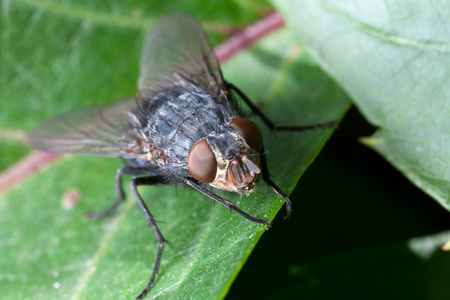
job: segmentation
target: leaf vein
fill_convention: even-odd
[[[218,206],[215,206],[213,213],[209,219],[209,221],[202,235],[202,239],[198,245],[197,251],[193,260],[190,265],[186,267],[181,275],[181,279],[172,285],[165,289],[154,295],[153,294],[151,299],[158,299],[159,295],[163,294],[168,291],[173,287],[180,287],[181,283],[185,281],[191,271],[196,264],[197,261],[199,260],[202,247],[207,239],[208,236],[211,231],[212,225],[218,210]],[[177,294],[174,292],[172,292],[172,296],[173,295]]]
[[[74,292],[72,299],[82,299],[82,294],[86,287],[89,281],[94,274],[101,259],[107,252],[107,250],[119,228],[119,224],[121,224],[125,218],[129,213],[135,202],[131,201],[127,201],[125,207],[115,219],[109,227],[108,226],[109,231],[100,242],[98,250],[93,257],[87,269],[84,274],[80,278]]]
[[[450,45],[442,43],[437,42],[425,41],[418,41],[405,38],[395,35],[390,33],[384,32],[378,28],[363,23],[353,18],[337,8],[332,6],[325,1],[319,0],[319,2],[324,9],[330,13],[347,21],[353,26],[368,35],[389,43],[400,46],[417,49],[423,50],[445,52],[450,52]]]
[[[118,25],[124,27],[146,29],[150,27],[154,24],[154,20],[136,17],[131,17],[128,15],[123,15],[123,16],[99,12],[100,11],[90,11],[73,6],[68,6],[44,0],[19,0],[18,2],[24,3],[39,9],[59,15],[91,22],[96,23],[110,25]]]

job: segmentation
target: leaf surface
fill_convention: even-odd
[[[346,90],[360,110],[371,123],[379,128],[375,134],[363,141],[368,145],[380,153],[416,185],[430,195],[449,211],[450,209],[450,117],[449,86],[450,44],[450,25],[449,21],[450,9],[446,1],[428,1],[422,2],[400,1],[372,1],[368,2],[307,0],[303,2],[300,9],[296,1],[275,0],[274,2],[316,61]]]
[[[92,157],[65,156],[57,162],[0,196],[0,246],[2,250],[0,288],[4,298],[37,299],[83,298],[96,299],[128,299],[140,293],[150,277],[157,248],[153,235],[126,184],[128,199],[113,217],[105,220],[82,220],[85,212],[105,209],[114,199],[114,172],[122,163],[118,160]],[[147,22],[124,25],[108,14],[115,14],[90,5],[66,7],[50,2],[26,1],[3,6],[2,58],[9,67],[0,71],[10,87],[7,93],[2,89],[2,106],[9,114],[0,121],[0,127],[27,131],[44,119],[78,107],[106,103],[135,94],[138,57]],[[161,297],[208,299],[224,297],[237,274],[264,231],[263,227],[250,223],[188,187],[140,187],[142,195],[156,219],[164,236],[168,241],[155,287],[149,295],[149,299]],[[278,124],[309,124],[339,119],[350,104],[341,90],[306,56],[289,31],[284,29],[269,36],[250,49],[241,53],[223,66],[224,77],[242,88]],[[272,133],[263,128],[270,170],[274,181],[286,192],[290,192],[332,132],[332,128],[300,133]],[[255,217],[272,220],[284,202],[260,181],[258,188],[249,197],[226,194],[224,196]],[[73,188],[80,192],[80,202],[71,211],[60,208],[66,193]],[[132,7],[126,9],[117,4],[121,21],[132,19]],[[97,21],[107,15],[104,22]]]

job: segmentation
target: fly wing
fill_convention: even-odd
[[[36,148],[46,151],[56,153],[65,153],[100,156],[111,157],[136,158],[136,154],[130,151],[133,144],[136,143],[136,138],[132,134],[132,126],[128,120],[126,112],[131,112],[136,111],[138,104],[135,99],[125,99],[103,107],[94,107],[77,110],[50,120],[39,125],[30,135],[30,142]]]
[[[83,109],[66,114],[42,124],[33,131],[30,136],[30,142],[34,147],[48,152],[103,156],[108,157],[119,157],[127,159],[146,159],[145,154],[152,147],[145,124],[140,124],[139,118],[133,114],[142,110],[146,100],[140,104],[137,102],[142,100],[129,99],[114,103],[108,106]],[[192,18],[186,15],[176,14],[162,19],[148,34],[144,44],[140,62],[140,75],[138,83],[139,90],[146,99],[151,99],[155,94],[168,88],[179,87],[187,91],[194,90],[196,86],[205,87],[210,91],[220,93],[224,83],[218,62],[200,25]]]
[[[141,93],[152,96],[163,89],[178,86],[188,90],[192,90],[194,86],[199,86],[209,88],[218,93],[223,88],[224,82],[218,62],[203,30],[197,21],[188,15],[180,14],[177,14],[166,17],[158,22],[154,28],[149,32],[144,43],[140,61],[140,76],[138,82],[138,87]]]

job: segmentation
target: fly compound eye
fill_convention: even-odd
[[[217,162],[214,154],[206,140],[202,139],[193,146],[189,154],[188,159],[188,168],[192,176],[199,181],[204,183],[208,183],[213,182],[216,176],[217,168]]]
[[[253,149],[259,152],[262,150],[263,144],[263,137],[261,132],[257,125],[253,121],[249,119],[243,118],[239,118],[230,122],[230,126],[237,131],[246,143]]]

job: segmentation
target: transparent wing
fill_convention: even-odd
[[[135,158],[135,155],[129,151],[130,146],[135,142],[135,138],[129,134],[131,127],[125,112],[135,112],[138,104],[135,99],[125,99],[103,107],[94,107],[77,110],[50,120],[39,125],[30,135],[30,142],[36,148],[46,151],[56,153],[66,153],[112,157]]]
[[[224,83],[218,62],[203,30],[197,21],[188,15],[176,14],[164,18],[156,24],[154,28],[149,32],[144,43],[140,61],[140,76],[138,82],[138,87],[141,93],[153,95],[162,89],[174,86],[179,86],[189,90],[194,86],[199,86],[211,88],[218,93],[223,87]]]
[[[148,99],[156,93],[165,89],[173,87],[180,87],[188,91],[197,86],[209,88],[213,92],[220,92],[224,83],[218,62],[200,25],[192,18],[186,15],[176,14],[162,19],[148,34],[144,44],[140,62],[140,74],[138,85],[140,92]],[[42,150],[57,153],[67,153],[110,157],[137,158],[145,152],[141,145],[142,140],[146,139],[136,120],[130,120],[130,116],[126,112],[136,113],[140,108],[136,99],[128,99],[103,107],[83,109],[66,114],[42,124],[33,131],[30,136],[30,141],[33,146]]]

